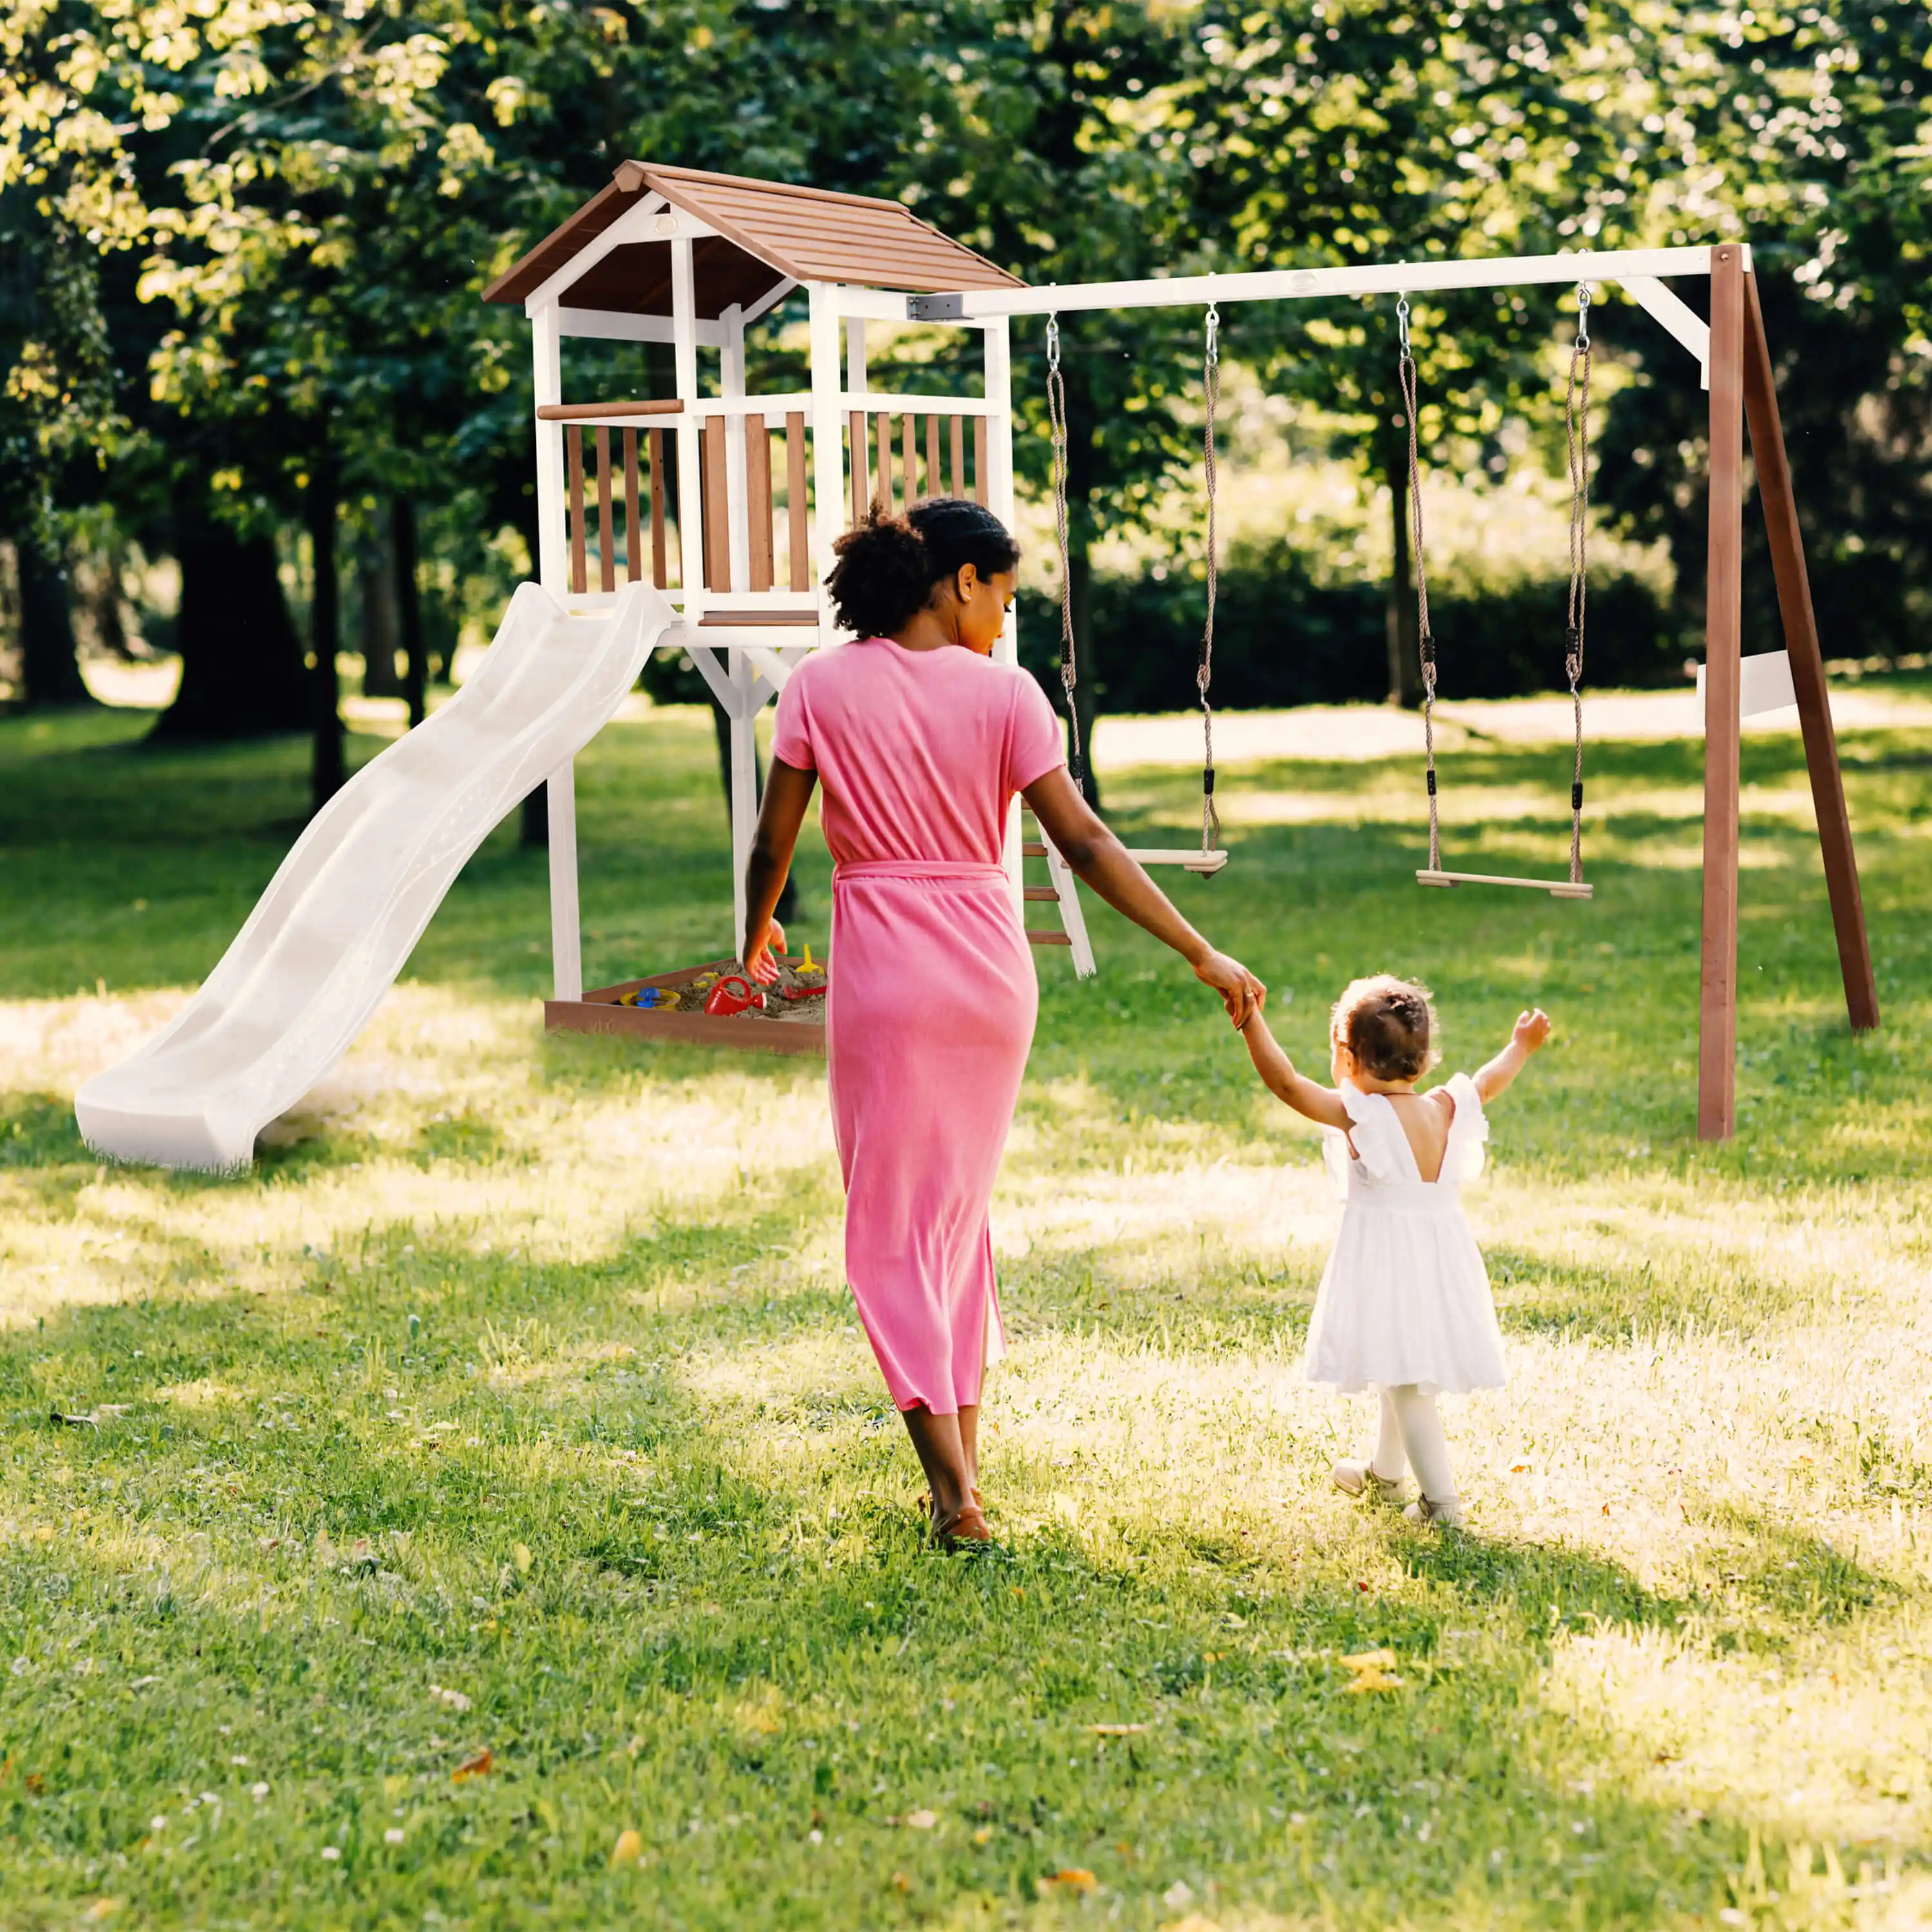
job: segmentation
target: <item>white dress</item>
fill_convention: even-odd
[[[1426,1390],[1456,1393],[1502,1386],[1507,1379],[1501,1337],[1484,1259],[1460,1204],[1460,1186],[1480,1174],[1489,1128],[1473,1079],[1459,1072],[1447,1083],[1455,1106],[1438,1180],[1424,1183],[1396,1110],[1386,1095],[1366,1094],[1345,1080],[1339,1091],[1352,1126],[1348,1133],[1324,1129],[1324,1157],[1346,1196],[1342,1225],[1318,1290],[1305,1355],[1307,1379],[1349,1391],[1414,1384]]]

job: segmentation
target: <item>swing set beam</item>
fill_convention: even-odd
[[[1618,284],[1702,363],[1710,398],[1705,765],[1697,1111],[1699,1138],[1726,1140],[1736,1126],[1744,463],[1747,425],[1796,694],[1850,1020],[1856,1032],[1876,1028],[1879,1013],[1869,940],[1799,522],[1777,404],[1774,376],[1748,244],[1700,246],[1192,276],[916,295],[905,298],[908,320],[958,322],[1083,310],[1370,296],[1580,281]],[[1708,325],[1660,282],[1666,277],[1706,278],[1712,286]],[[1424,884],[1538,884],[1447,874],[1434,874]]]

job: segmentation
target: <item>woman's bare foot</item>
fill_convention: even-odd
[[[943,1549],[951,1550],[971,1544],[989,1544],[994,1538],[976,1499],[964,1502],[958,1510],[945,1515],[934,1510],[929,1516],[934,1540]]]

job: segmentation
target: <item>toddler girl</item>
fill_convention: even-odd
[[[1505,1089],[1549,1036],[1550,1022],[1540,1010],[1520,1015],[1508,1046],[1473,1077],[1456,1073],[1446,1084],[1418,1095],[1415,1084],[1436,1061],[1436,1019],[1426,988],[1385,975],[1353,981],[1334,1006],[1330,1030],[1332,1088],[1321,1087],[1297,1072],[1257,1011],[1241,1029],[1258,1074],[1280,1100],[1326,1129],[1324,1154],[1346,1193],[1342,1225],[1319,1288],[1306,1352],[1308,1379],[1354,1393],[1372,1384],[1380,1389],[1381,1419],[1377,1445],[1367,1460],[1336,1462],[1332,1479],[1345,1492],[1393,1506],[1402,1500],[1406,1469],[1413,1468],[1420,1496],[1403,1511],[1411,1521],[1460,1525],[1463,1517],[1436,1406],[1436,1394],[1502,1386],[1506,1378],[1499,1332],[1483,1259],[1460,1204],[1459,1184],[1480,1173],[1488,1130],[1484,1107]]]

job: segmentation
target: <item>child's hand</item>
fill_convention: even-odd
[[[1540,1008],[1520,1014],[1513,1030],[1512,1043],[1528,1053],[1535,1052],[1547,1041],[1551,1029],[1551,1021]]]
[[[778,980],[778,970],[770,956],[773,946],[782,956],[786,950],[786,938],[783,926],[776,919],[768,921],[763,932],[752,934],[748,943],[745,963],[748,976],[758,984],[769,986]]]

